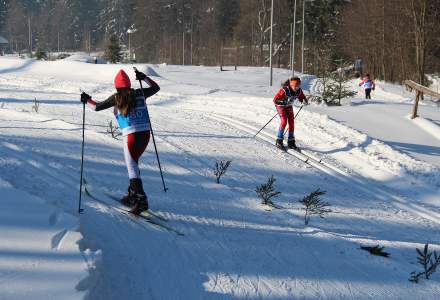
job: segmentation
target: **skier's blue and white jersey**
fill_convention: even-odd
[[[150,130],[150,126],[148,113],[145,101],[143,95],[139,95],[139,91],[137,89],[136,94],[136,104],[134,109],[129,113],[125,116],[121,115],[115,105],[114,109],[114,113],[118,123],[119,127],[122,131],[122,135],[125,136],[131,133]]]
[[[132,90],[135,92],[136,102],[135,108],[126,116],[120,114],[116,106],[116,94],[114,94],[104,101],[102,102],[97,102],[92,99],[88,99],[87,103],[90,108],[96,111],[103,110],[114,106],[114,114],[118,123],[119,127],[122,131],[122,135],[125,136],[135,132],[147,131],[151,129],[149,119],[146,103],[146,98],[150,97],[157,93],[160,89],[156,82],[149,78],[146,78],[146,82],[151,86],[147,88]]]

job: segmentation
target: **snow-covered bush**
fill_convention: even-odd
[[[418,256],[417,260],[419,264],[423,266],[423,271],[418,273],[415,271],[411,272],[411,277],[410,275],[409,281],[413,282],[418,283],[420,278],[423,276],[429,281],[431,274],[435,273],[436,269],[440,264],[440,256],[438,256],[437,252],[430,252],[428,248],[430,244],[426,243],[424,247],[423,252],[417,248],[416,249]]]
[[[390,254],[382,249],[386,248],[382,246],[382,247],[378,245],[374,246],[362,246],[361,244],[360,249],[361,249],[369,252],[370,254],[378,256],[389,257]]]
[[[305,214],[304,219],[305,225],[308,225],[311,215],[317,215],[322,218],[323,218],[325,214],[326,214],[332,211],[328,208],[330,205],[329,203],[321,200],[320,196],[326,194],[326,191],[321,191],[318,187],[318,189],[312,192],[299,201],[305,208]]]
[[[114,125],[112,120],[110,120],[108,124],[107,133],[111,134],[111,136],[115,139],[122,135],[122,134],[118,127]]]
[[[214,176],[215,174],[217,185],[218,183],[219,185],[221,176],[225,174],[227,170],[231,163],[231,161],[229,160],[227,161],[216,161],[214,169]]]
[[[35,97],[34,100],[34,104],[33,102],[32,110],[34,110],[37,114],[39,109],[40,103]]]
[[[263,204],[271,206],[275,206],[275,205],[271,199],[278,196],[281,192],[275,190],[274,185],[274,184],[276,180],[272,174],[271,176],[266,183],[256,187],[256,192],[258,196],[262,201],[262,205]]]
[[[46,60],[48,59],[47,52],[41,48],[38,48],[36,51],[35,55],[36,59],[41,60]]]

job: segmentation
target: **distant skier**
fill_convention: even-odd
[[[281,89],[275,96],[273,100],[281,120],[281,122],[278,131],[276,142],[276,146],[281,149],[285,151],[285,147],[283,143],[284,137],[284,132],[287,122],[289,127],[288,132],[288,136],[287,145],[289,149],[298,149],[295,142],[294,127],[294,121],[293,102],[297,99],[302,103],[308,104],[308,102],[300,86],[301,85],[301,81],[299,77],[292,77],[284,82]]]
[[[366,74],[362,81],[359,84],[359,86],[361,86],[364,88],[365,92],[365,99],[371,99],[371,90],[375,90],[375,84],[373,80],[372,81],[369,74]]]
[[[146,102],[140,89],[132,89],[130,80],[127,74],[121,69],[115,77],[114,82],[117,93],[112,95],[104,101],[98,102],[92,100],[91,96],[83,92],[81,95],[81,103],[87,103],[92,110],[98,111],[114,107],[114,113],[120,128],[122,129],[125,162],[127,167],[130,183],[128,189],[128,194],[120,200],[125,205],[132,206],[131,212],[135,214],[139,214],[143,211],[148,210],[148,203],[147,196],[144,191],[140,175],[138,160],[145,150],[149,142],[150,136],[150,126],[147,114]],[[150,97],[157,93],[160,89],[156,82],[151,79],[141,72],[136,72],[136,80],[143,80],[149,84],[149,88],[144,88],[143,90],[145,97]]]

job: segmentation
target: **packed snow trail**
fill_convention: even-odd
[[[417,269],[415,248],[429,241],[433,248],[439,250],[440,240],[438,224],[413,212],[409,207],[422,195],[432,198],[432,212],[438,212],[435,200],[439,198],[431,184],[422,185],[413,193],[390,180],[377,180],[389,189],[394,188],[409,200],[397,209],[393,200],[383,193],[373,194],[355,184],[342,184],[338,178],[321,172],[290,155],[281,152],[270,143],[249,137],[247,132],[215,116],[230,117],[249,126],[257,127],[273,114],[268,98],[248,97],[227,90],[228,81],[222,81],[223,74],[217,74],[222,90],[210,93],[211,89],[192,83],[188,75],[185,84],[168,81],[173,76],[185,74],[214,76],[210,68],[185,68],[170,66],[168,75],[165,67],[159,68],[161,92],[148,103],[169,191],[163,192],[152,144],[141,160],[141,172],[152,208],[164,214],[171,225],[186,234],[182,237],[136,223],[105,205],[87,199],[79,230],[84,237],[79,246],[85,254],[103,253],[96,256],[87,279],[81,281],[80,288],[89,290],[86,299],[256,299],[394,299],[399,298],[436,299],[440,296],[439,277],[435,275],[421,286],[408,282],[409,273]],[[15,182],[15,188],[40,197],[68,211],[76,211],[79,176],[82,114],[78,89],[87,89],[100,100],[113,93],[112,78],[118,69],[125,66],[111,65],[99,66],[70,62],[36,62],[23,71],[0,74],[0,79],[8,91],[0,90],[0,99],[5,105],[0,111],[2,140],[21,147],[24,152],[14,152],[2,144],[1,177]],[[121,195],[126,192],[127,180],[121,141],[112,138],[105,132],[112,115],[111,110],[97,113],[86,111],[86,129],[85,174],[95,195]],[[358,171],[350,168],[350,159],[340,163],[335,156],[321,152],[319,145],[344,136],[360,138],[359,134],[319,115],[303,111],[298,121],[298,140],[339,168],[364,181]],[[303,212],[297,201],[318,187],[328,192],[324,199],[331,203],[333,212],[324,219],[312,218],[310,226],[304,227]],[[275,202],[288,208],[268,212],[260,205],[254,189],[272,175],[277,179],[276,188],[283,193]],[[215,183],[212,168],[218,159],[231,159],[232,165],[219,184]],[[390,259],[375,257],[359,249],[359,244],[382,245],[392,254]],[[423,172],[411,168],[413,161],[408,160],[405,166],[412,172],[400,172],[398,180],[418,181]],[[31,112],[31,106],[36,94],[41,102],[39,113]],[[321,121],[324,129],[313,131],[305,122]],[[345,155],[336,142],[327,145],[329,151]],[[437,179],[435,170],[424,169],[428,179],[435,183]],[[71,70],[69,78],[64,78],[58,69],[67,67]],[[331,135],[333,128],[343,129],[337,138]],[[261,68],[247,68],[258,78]],[[385,159],[392,163],[395,152],[391,151]],[[365,159],[361,149],[355,160]],[[276,77],[285,76],[283,71],[277,70]],[[386,172],[387,163],[376,172]],[[277,126],[275,121],[265,135]],[[351,147],[362,149],[362,143]],[[243,85],[252,83],[243,79]],[[312,131],[310,139],[305,136]]]

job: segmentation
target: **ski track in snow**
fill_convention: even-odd
[[[239,101],[240,96],[227,93],[224,87],[215,92],[196,85],[180,84],[186,90],[197,90],[198,96],[166,92],[165,88],[173,79],[175,85],[180,83],[158,69],[162,92],[150,100],[150,111],[168,191],[163,193],[152,143],[141,160],[142,177],[153,208],[168,218],[170,225],[185,233],[185,237],[179,237],[150,226],[137,223],[104,205],[84,197],[85,212],[81,217],[80,231],[84,238],[78,245],[89,262],[89,277],[78,284],[78,289],[89,291],[86,299],[226,299],[234,298],[297,299],[391,299],[410,297],[416,299],[436,299],[440,293],[437,276],[423,283],[423,288],[408,282],[409,273],[416,269],[414,249],[428,240],[434,248],[439,249],[440,239],[438,232],[439,208],[433,203],[415,203],[419,196],[434,194],[439,181],[437,170],[429,165],[406,156],[371,138],[323,116],[305,111],[297,123],[299,143],[341,172],[335,177],[311,167],[291,155],[282,153],[269,143],[276,129],[276,119],[257,140],[250,137],[251,130],[262,126],[274,113],[268,98],[248,97]],[[103,99],[114,90],[108,82],[87,82],[73,75],[70,81],[53,80],[57,75],[35,77],[12,73],[1,73],[0,83],[8,89],[0,89],[6,107],[0,110],[2,122],[0,147],[2,175],[18,189],[40,197],[74,214],[77,204],[81,139],[81,107],[77,101],[80,87]],[[85,172],[92,194],[111,204],[105,193],[120,195],[125,192],[127,182],[121,142],[105,134],[108,120],[112,119],[111,111],[95,113],[87,110]],[[312,218],[310,226],[304,228],[301,209],[295,201],[318,187],[325,191],[334,211],[324,219]],[[288,209],[265,211],[258,203],[254,190],[272,174],[277,178],[276,187],[284,194],[275,201]],[[376,258],[359,249],[359,244],[381,244],[392,253],[392,259]],[[231,166],[219,185],[214,182],[212,168],[217,159],[232,159]],[[34,93],[42,101],[39,113],[30,112]],[[57,248],[66,233],[61,229],[52,238],[52,247]],[[414,191],[406,188],[407,184],[420,187]]]

